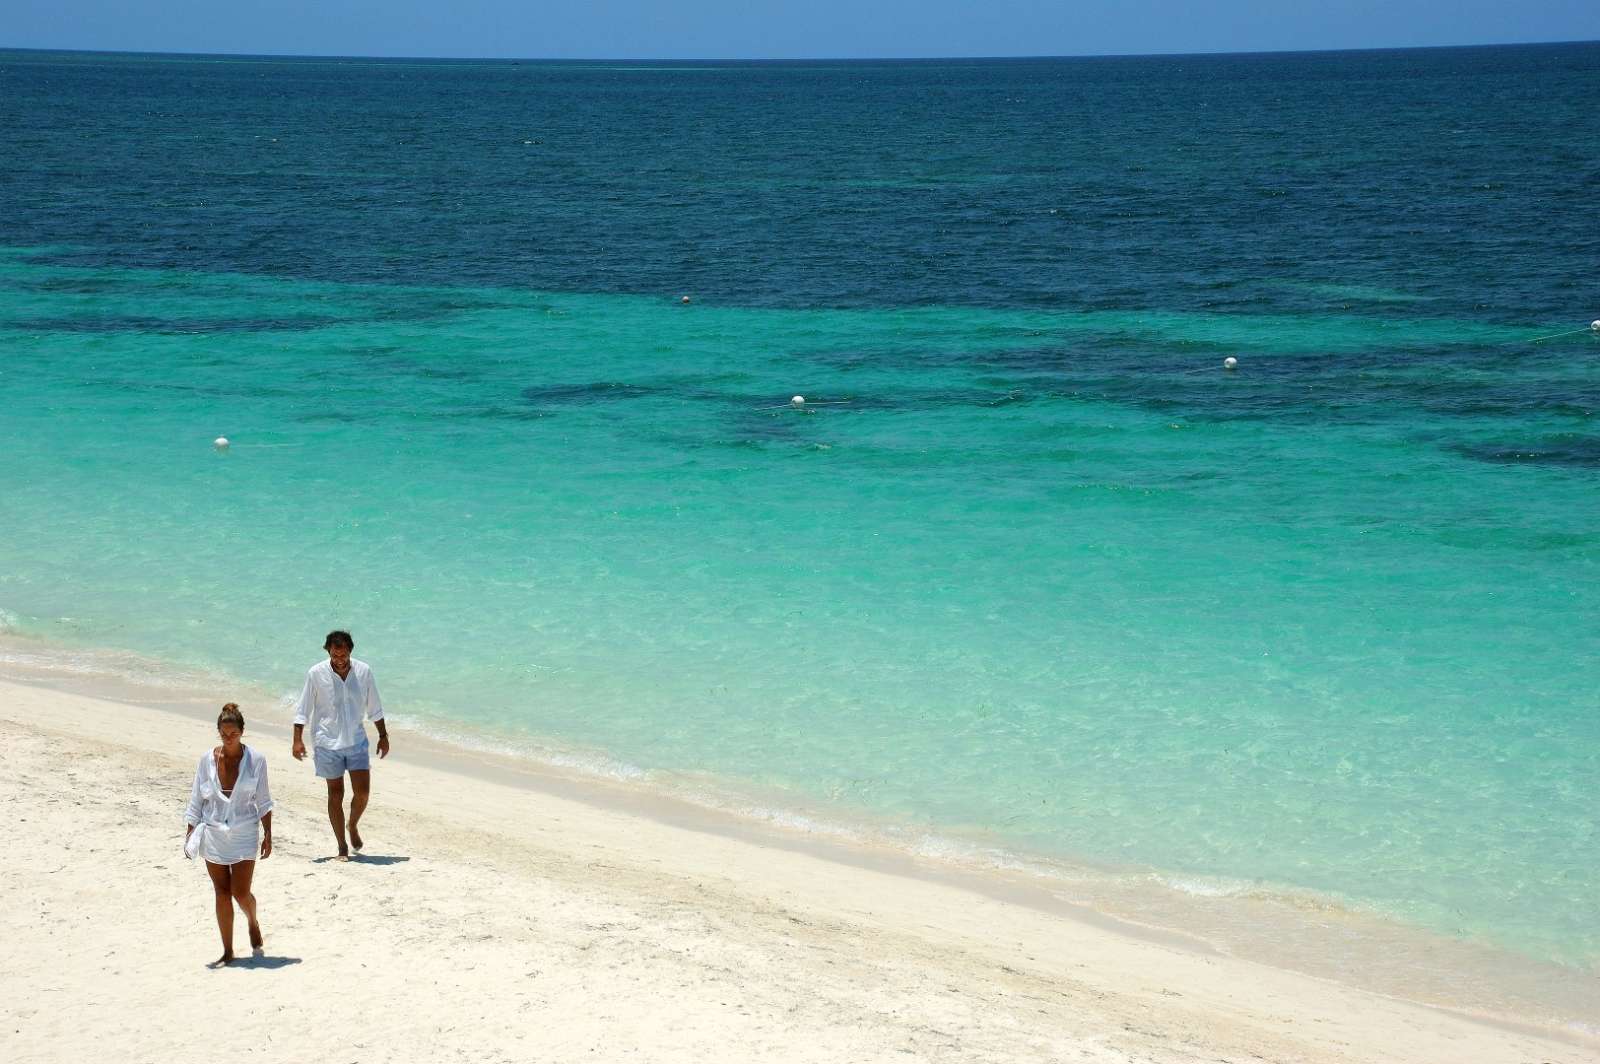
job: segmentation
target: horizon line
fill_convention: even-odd
[[[1600,39],[1573,39],[1337,48],[1293,48],[1226,51],[978,55],[747,57],[577,57],[426,55],[336,53],[161,51],[0,45],[0,53],[23,52],[48,54],[280,60],[344,60],[422,62],[591,64],[638,63],[723,64],[888,63],[1034,61],[1082,59],[1195,58],[1229,56],[1320,55],[1383,52],[1405,52],[1527,47],[1551,47],[1600,44]]]

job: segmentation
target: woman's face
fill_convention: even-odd
[[[230,723],[226,723],[218,727],[218,732],[224,748],[230,751],[237,749],[242,737],[242,729],[237,725]]]

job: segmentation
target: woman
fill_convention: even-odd
[[[271,811],[274,803],[269,792],[266,757],[242,745],[245,722],[236,703],[227,703],[216,722],[221,745],[201,756],[186,813],[185,855],[190,858],[203,857],[214,888],[215,913],[225,950],[215,965],[227,965],[233,961],[233,905],[236,901],[247,917],[252,950],[260,950],[264,942],[257,919],[256,901],[251,891],[259,835],[259,855],[264,861],[272,851]]]

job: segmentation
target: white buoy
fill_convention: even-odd
[[[680,304],[687,304],[691,303],[691,297],[688,295],[683,295],[680,299]]]
[[[1597,333],[1600,333],[1600,319],[1590,322],[1590,330]]]
[[[213,442],[214,448],[219,451],[226,451],[230,446],[230,441],[224,436],[218,436]]]
[[[1229,356],[1224,359],[1223,364],[1224,368],[1228,370],[1233,370],[1237,368],[1238,362],[1236,358],[1232,356]]]
[[[790,401],[790,405],[797,408],[805,406],[806,401],[804,397],[800,395],[794,395]]]

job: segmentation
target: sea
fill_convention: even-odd
[[[1600,971],[1600,323],[1600,61],[1600,43],[1364,52],[990,60],[638,63],[305,58],[0,51],[0,657],[205,677],[291,696],[330,627],[350,628],[397,722],[433,735],[668,792],[797,832],[875,840],[917,858],[1057,874],[1069,894],[1097,876],[1203,900],[1269,898],[1322,924],[1343,913],[1592,980]]]

